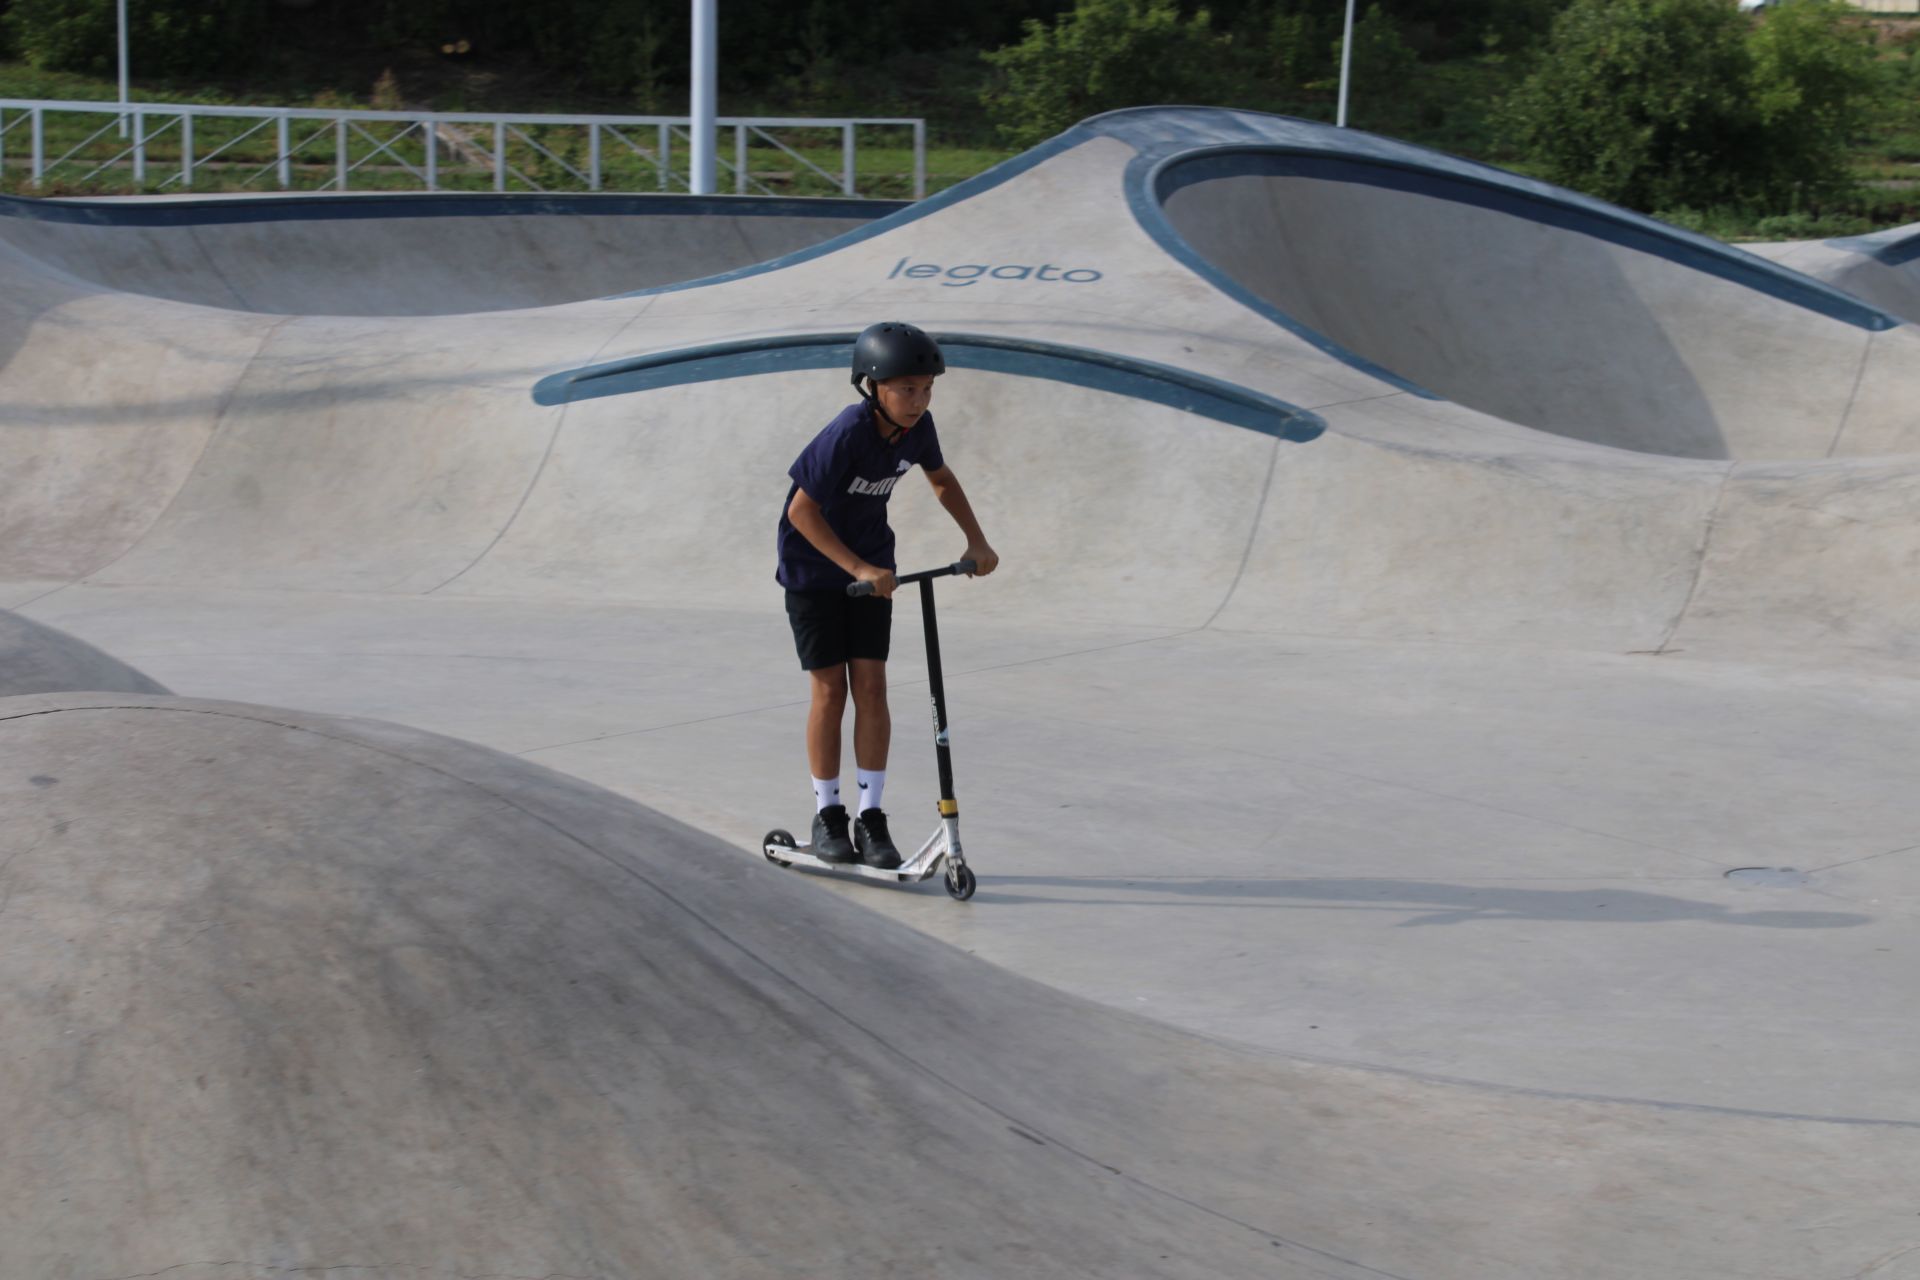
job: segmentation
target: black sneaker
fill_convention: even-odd
[[[811,852],[821,861],[831,863],[847,863],[856,860],[855,848],[848,835],[849,815],[844,805],[833,805],[817,812],[812,829]]]
[[[885,870],[896,870],[902,863],[901,855],[890,839],[885,812],[878,809],[868,809],[861,812],[853,827],[853,841],[860,860],[869,867]]]

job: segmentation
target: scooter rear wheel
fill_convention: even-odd
[[[767,860],[781,867],[790,867],[792,863],[775,855],[772,851],[773,845],[790,849],[796,848],[796,843],[792,834],[784,829],[772,829],[762,838],[763,853]]]

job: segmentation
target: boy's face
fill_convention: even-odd
[[[925,414],[930,404],[935,377],[924,375],[909,375],[874,382],[875,395],[881,407],[892,420],[903,428],[911,427]]]

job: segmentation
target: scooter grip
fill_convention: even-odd
[[[851,597],[865,597],[874,594],[874,586],[871,582],[861,581],[856,581],[846,586],[846,594]]]
[[[971,560],[964,559],[954,563],[951,568],[954,575],[971,576],[977,571],[977,563]]]

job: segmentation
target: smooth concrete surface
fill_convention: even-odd
[[[964,955],[612,794],[503,754],[392,725],[199,699],[48,695],[0,700],[8,875],[0,1018],[8,1030],[0,1271],[23,1276],[362,1274],[1299,1276],[1801,1274],[1841,1257],[1865,1265],[1911,1238],[1905,1189],[1882,1175],[1912,1165],[1911,1130],[1866,1130],[1850,1146],[1871,1159],[1810,1187],[1765,1172],[1826,1164],[1835,1131],[1817,1122],[1509,1094],[1246,1051],[1081,1001]],[[1694,1253],[1672,1243],[1704,1229],[1723,1241]],[[232,822],[208,824],[208,804],[231,805]]]
[[[135,669],[71,635],[0,608],[0,697],[48,692],[93,691],[165,694],[168,690]]]
[[[1850,292],[1911,322],[1920,322],[1920,252],[1920,224],[1910,224],[1866,235],[1826,241],[1795,241],[1749,244],[1745,249]]]
[[[802,249],[859,227],[898,205],[888,201],[710,198],[699,213],[687,199],[626,196],[479,196],[399,197],[407,216],[392,216],[395,197],[352,194],[296,197],[219,197],[147,203],[148,225],[129,227],[101,209],[130,202],[0,200],[0,242],[78,279],[114,290],[209,306],[286,315],[432,315],[559,304],[713,275]]]
[[[433,1086],[469,1129],[421,1130],[370,1166],[356,1147],[190,1240],[143,1214],[73,1277],[236,1263],[538,1274],[1381,1274],[1405,1277],[1907,1277],[1920,1275],[1910,1197],[1920,1146],[1910,1084],[1920,808],[1913,795],[1919,406],[1912,327],[1758,258],[1641,224],[1592,245],[1581,200],[1512,180],[1540,219],[1453,198],[1460,163],[1363,135],[1243,113],[1170,108],[1097,118],[1005,169],[790,259],[690,287],[530,310],[421,317],[264,316],[107,290],[21,250],[0,247],[0,366],[1,603],[95,644],[186,696],[304,709],[222,713],[239,750],[140,756],[144,732],[67,739],[62,767],[100,755],[174,805],[247,819],[210,857],[242,874],[252,854],[347,869],[273,901],[310,916],[262,955],[289,973],[283,1004],[229,1026],[213,1079],[302,1106],[321,1132],[418,1112],[355,1069],[432,1050],[435,1019],[481,1009],[489,1065],[534,1082],[504,1105],[461,1111],[470,1077]],[[843,373],[774,367],[746,349],[719,380],[538,404],[533,386],[611,361],[857,329],[886,315],[947,333],[1090,352],[1077,382],[957,361],[935,396],[943,443],[1004,563],[996,576],[939,587],[963,828],[982,887],[973,901],[777,873],[753,849],[767,827],[805,825],[804,691],[770,574],[786,463],[846,398]],[[709,885],[700,914],[810,966],[825,1004],[881,1029],[995,1116],[929,1099],[901,1075],[858,1067],[873,1122],[792,1067],[842,1054],[841,1031],[775,1012],[778,1036],[726,1035],[737,1000],[778,1001],[613,889],[502,807],[459,818],[402,759],[539,795],[546,826]],[[1255,204],[1377,228],[1340,251],[1423,267],[1386,229],[1427,226],[1431,290],[1355,267],[1350,301],[1320,255],[1270,252],[1236,178],[1192,182],[1160,201],[1153,174],[1217,149],[1329,154],[1433,177],[1425,191],[1276,179]],[[551,970],[662,977],[633,1018],[660,1018],[697,1088],[615,1069],[639,1024],[553,996],[497,904],[587,929],[556,941]],[[903,837],[933,823],[917,608],[897,611],[889,808]],[[1158,367],[1285,401],[1326,428],[1302,443],[1130,392],[1098,371]],[[884,1191],[857,1247],[838,1208],[786,1217],[777,1256],[737,1206],[808,1166]],[[479,746],[351,725],[391,749],[380,786],[329,753],[281,754],[316,714],[379,717]],[[910,478],[892,504],[906,567],[950,561],[962,543],[926,488]],[[236,1067],[247,1032],[340,1046],[278,1096]],[[121,1078],[47,1115],[111,1114],[150,1160],[159,1105]],[[714,1116],[713,1079],[791,1102],[757,1147]],[[1126,1186],[1001,1162],[1008,1126],[1070,1151]],[[191,971],[141,1017],[200,1025],[230,964]],[[402,1002],[389,999],[411,956],[384,922],[425,915],[450,939]],[[194,907],[156,906],[151,918],[282,918],[217,875]],[[1396,362],[1454,350],[1470,379],[1451,401]],[[67,975],[91,949],[20,943],[0,929],[8,960]],[[92,1246],[52,1203],[34,1201],[37,1254]],[[1595,414],[1558,419],[1553,379],[1525,362],[1564,360]],[[0,750],[49,753],[77,711],[39,716]],[[53,1050],[25,1058],[24,1107],[72,1072]],[[298,1126],[231,1120],[217,1141],[272,1149]],[[105,871],[77,881],[69,910],[115,919]],[[255,829],[291,769],[306,817]],[[234,1165],[210,1158],[173,1184],[222,1195]],[[403,1180],[427,1208],[368,1225]],[[119,865],[114,820],[80,862]],[[644,1154],[609,1113],[651,1117]],[[615,1210],[656,1228],[647,1246],[611,1226]],[[983,1252],[965,1253],[943,1218],[960,1212]],[[1424,348],[1404,319],[1462,331]],[[346,1239],[398,1242],[377,1259],[334,1247]],[[1325,246],[1342,238],[1309,218],[1288,233]],[[57,824],[23,817],[17,848]]]
[[[1307,177],[1240,176],[1194,183],[1167,201],[1172,222],[1196,249],[1303,324],[1446,399],[1542,430],[1624,448],[1700,458],[1827,457],[1849,423],[1865,362],[1898,370],[1909,432],[1920,357],[1907,330],[1873,334],[1672,262],[1524,216],[1438,197]],[[1920,440],[1904,433],[1881,451],[1914,453]]]

